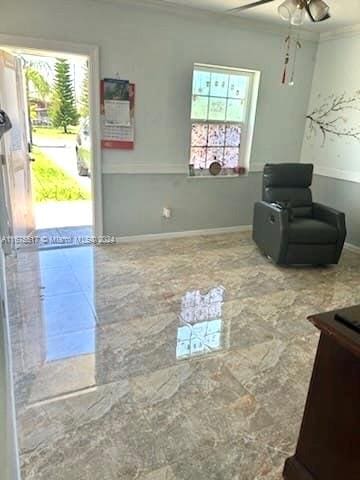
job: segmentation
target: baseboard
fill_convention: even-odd
[[[248,232],[252,230],[252,225],[243,225],[239,226],[228,227],[207,229],[170,232],[151,234],[128,236],[124,236],[116,237],[116,243],[124,243],[138,241],[146,241],[167,239],[188,237],[204,235],[211,235],[231,233],[242,232]]]
[[[147,241],[167,239],[188,237],[204,235],[214,235],[230,233],[243,232],[252,232],[252,225],[242,225],[238,226],[215,228],[208,229],[190,230],[174,232],[168,232],[152,234],[144,234],[129,236],[122,236],[116,237],[116,243],[123,243],[139,241]],[[357,246],[350,243],[346,242],[344,246],[347,250],[360,254],[360,246]]]
[[[344,246],[347,250],[352,251],[352,252],[360,254],[360,247],[346,242]]]

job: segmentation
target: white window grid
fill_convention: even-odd
[[[210,81],[209,94],[203,95],[200,93],[194,93],[192,90],[191,101],[195,95],[196,96],[206,98],[208,98],[207,113],[207,119],[198,119],[191,116],[191,136],[192,130],[192,126],[195,124],[210,125],[224,125],[226,130],[227,126],[235,125],[239,126],[241,131],[240,145],[237,147],[230,145],[226,145],[226,133],[225,136],[224,145],[219,145],[213,146],[208,144],[208,136],[207,139],[206,145],[196,145],[192,143],[192,139],[190,135],[190,150],[193,148],[205,148],[203,149],[216,148],[223,149],[223,155],[226,148],[238,148],[238,164],[240,165],[244,164],[243,160],[245,148],[246,134],[249,117],[251,99],[253,87],[253,80],[254,72],[247,70],[238,68],[199,64],[194,64],[193,72],[198,71],[202,71],[210,73]],[[211,75],[213,74],[224,73],[231,75],[247,76],[249,79],[245,96],[243,99],[229,96],[230,81],[228,84],[227,89],[227,96],[211,95]],[[229,100],[237,100],[243,100],[245,104],[244,109],[244,120],[242,121],[226,120]],[[210,106],[210,99],[226,99],[225,120],[208,119]],[[191,165],[191,153],[189,156],[190,160],[189,162]]]

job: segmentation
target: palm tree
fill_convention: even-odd
[[[32,137],[32,120],[34,120],[35,112],[35,107],[34,103],[31,103],[30,94],[31,89],[32,89],[37,100],[43,102],[45,107],[47,107],[51,96],[51,86],[49,81],[44,77],[49,75],[51,71],[51,67],[49,63],[45,58],[40,60],[36,57],[26,55],[22,57],[23,65],[23,69],[25,74],[26,90],[28,110],[30,140],[31,146],[33,142]]]
[[[47,103],[49,99],[50,95],[51,89],[50,85],[41,73],[37,69],[32,66],[28,66],[25,70],[25,77],[28,84],[31,84],[32,88],[33,88],[38,99],[45,103]]]

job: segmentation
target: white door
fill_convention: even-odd
[[[10,233],[15,236],[26,236],[34,229],[34,222],[32,202],[30,158],[28,150],[27,117],[26,98],[21,63],[20,59],[0,49],[0,108],[6,112],[12,122],[12,129],[3,135],[1,142],[0,149],[2,164],[4,186],[10,223]]]

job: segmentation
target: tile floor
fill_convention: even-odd
[[[53,248],[74,247],[82,246],[90,244],[94,234],[91,225],[77,225],[79,226],[65,227],[57,227],[39,228],[34,231],[32,235],[34,242],[21,248],[29,250],[45,249],[46,250]]]
[[[20,253],[17,259],[8,259],[8,288],[18,425],[23,480],[280,480],[284,461],[294,450],[318,339],[317,331],[305,318],[310,314],[360,302],[360,256],[345,250],[340,266],[324,268],[280,268],[271,264],[259,253],[248,234],[230,234],[107,246],[70,248]]]

